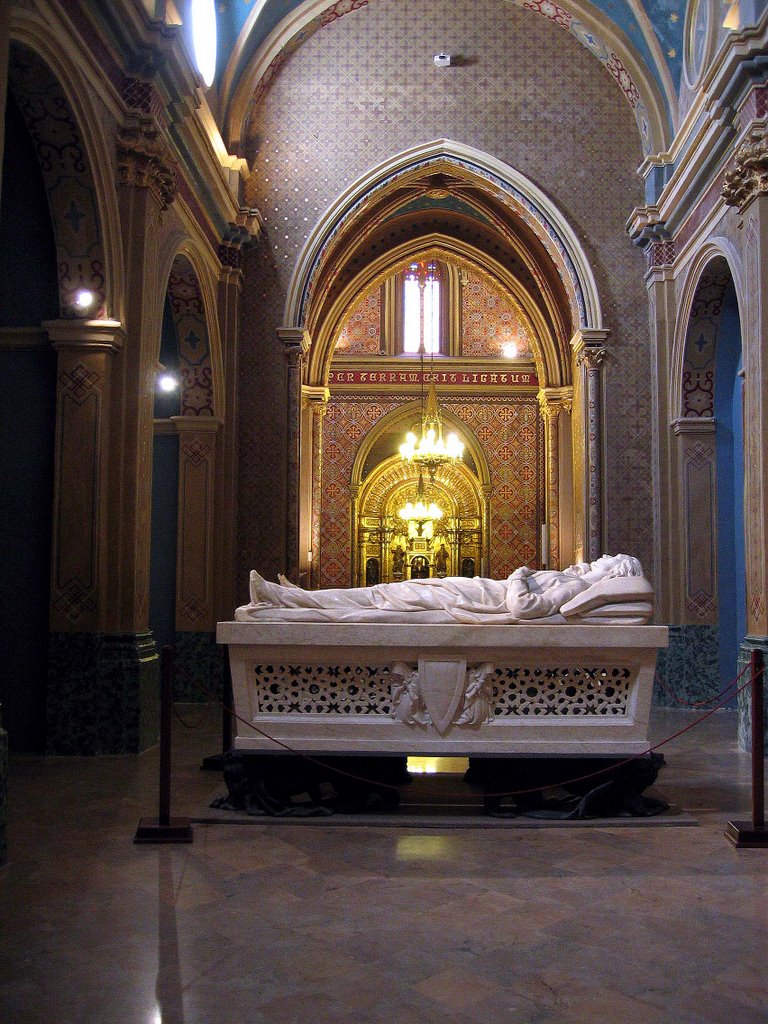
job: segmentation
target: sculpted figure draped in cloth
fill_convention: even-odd
[[[620,553],[614,556],[605,555],[591,563],[577,563],[562,571],[518,568],[506,580],[458,577],[431,578],[379,584],[368,587],[304,591],[281,576],[275,585],[253,571],[250,578],[251,603],[236,609],[235,620],[362,622],[444,623],[489,624],[589,622],[596,623],[642,624],[651,620],[653,593],[637,559]]]

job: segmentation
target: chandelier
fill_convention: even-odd
[[[425,536],[425,528],[427,532],[426,536],[431,536],[433,522],[443,517],[443,511],[433,500],[427,504],[425,500],[423,477],[420,470],[417,491],[417,499],[415,504],[409,499],[399,511],[399,517],[408,523],[409,529],[409,535],[412,535],[411,526],[413,526],[413,533],[420,537]]]
[[[422,468],[426,469],[433,482],[437,466],[445,462],[457,462],[463,455],[465,445],[453,431],[444,438],[442,419],[437,397],[433,371],[435,342],[434,318],[436,305],[435,287],[439,285],[439,269],[436,263],[424,261],[410,265],[407,275],[408,279],[418,283],[420,291],[420,334],[419,341],[421,396],[421,412],[420,435],[409,431],[399,449],[402,458],[417,465],[421,473]],[[425,289],[430,291],[429,303],[432,326],[430,334],[430,382],[426,405],[424,397],[425,311]]]

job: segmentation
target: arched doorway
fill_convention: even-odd
[[[685,617],[690,625],[700,627],[700,677],[686,688],[723,686],[736,677],[739,649],[746,633],[746,594],[744,548],[744,444],[741,322],[734,279],[726,257],[714,252],[700,267],[693,291],[685,337],[680,398],[682,416],[674,428],[682,442],[680,450],[685,547],[683,588]]]

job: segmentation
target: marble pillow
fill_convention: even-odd
[[[643,577],[615,577],[599,581],[561,606],[560,613],[567,617],[571,615],[582,615],[590,610],[612,604],[638,601],[653,602],[653,589],[648,580]]]

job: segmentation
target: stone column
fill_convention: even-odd
[[[492,577],[493,572],[491,564],[490,552],[491,498],[492,488],[489,483],[481,487],[482,502],[481,547],[481,565],[476,568],[477,574],[488,578]]]
[[[764,283],[768,275],[768,131],[761,127],[754,130],[737,151],[732,170],[725,176],[723,194],[726,203],[737,207],[741,215],[744,238],[745,314],[742,318],[742,337],[744,372],[745,537],[747,632],[740,657],[746,661],[752,648],[759,647],[768,655],[768,472],[768,296]],[[747,689],[740,696],[740,743],[746,747],[751,743],[750,696]]]
[[[586,560],[591,561],[601,556],[603,541],[602,477],[602,392],[601,367],[607,353],[604,344],[608,331],[582,329],[572,341],[577,363],[584,377],[583,398],[583,424],[585,436],[584,459],[585,463],[584,494],[584,551]]]
[[[235,607],[246,602],[248,595],[248,582],[245,573],[240,580],[237,575],[238,558],[237,539],[238,513],[238,432],[239,414],[238,405],[240,306],[243,284],[243,253],[260,231],[261,222],[257,211],[243,208],[229,227],[218,251],[221,268],[218,285],[217,313],[222,352],[223,380],[222,384],[223,406],[216,411],[223,417],[223,425],[217,436],[217,506],[216,546],[215,615],[216,621],[231,619]]]
[[[287,502],[286,549],[285,553],[286,575],[291,581],[298,583],[300,574],[299,540],[300,536],[301,444],[302,377],[305,357],[310,347],[310,337],[308,331],[302,328],[278,328],[277,334],[283,343],[288,366],[287,393]]]
[[[216,620],[215,607],[215,580],[217,569],[214,557],[218,525],[216,511],[216,441],[222,422],[215,417],[177,416],[170,418],[179,437],[178,532],[177,537],[176,610],[177,682],[175,692],[176,699],[191,702],[205,702],[216,690],[216,667],[212,662],[215,652],[213,641]]]
[[[303,491],[302,507],[306,510],[302,518],[306,520],[306,525],[302,522],[303,531],[307,536],[307,574],[310,588],[319,586],[320,552],[320,526],[322,483],[322,459],[323,425],[330,393],[327,388],[304,386],[303,397],[308,416],[306,427],[311,445],[308,461],[308,465],[302,467],[302,475],[306,481]]]
[[[632,241],[644,251],[648,268],[645,278],[649,304],[653,417],[651,427],[654,484],[653,491],[653,566],[647,567],[654,579],[656,616],[660,622],[681,622],[684,584],[682,571],[683,563],[680,544],[680,511],[682,500],[676,453],[677,447],[669,425],[682,415],[682,409],[673,407],[672,400],[676,383],[671,378],[670,356],[674,349],[678,307],[675,280],[676,245],[654,205],[635,209],[628,228]]]
[[[124,343],[123,326],[113,321],[58,320],[44,324],[58,356],[49,658],[46,749],[55,754],[118,753],[142,749],[142,737],[154,732],[151,672],[146,669],[157,655],[148,630],[123,633],[109,628],[118,583],[110,556],[110,539],[121,524],[113,518],[110,485],[114,459],[114,362]]]
[[[548,528],[549,554],[547,568],[559,569],[561,560],[560,549],[560,506],[561,502],[560,487],[560,428],[561,412],[572,409],[573,388],[542,388],[538,394],[539,405],[545,428],[545,456],[546,468],[544,521]]]

